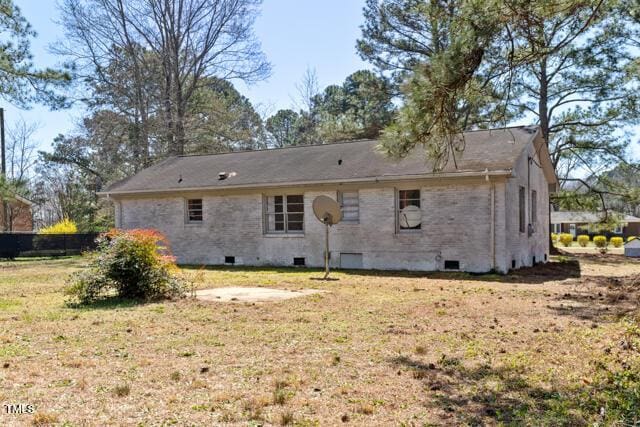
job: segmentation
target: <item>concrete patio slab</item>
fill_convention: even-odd
[[[309,289],[297,290],[293,291],[282,289],[259,287],[223,287],[221,288],[206,289],[196,291],[196,298],[205,301],[232,302],[265,302],[285,300],[324,292],[323,290]]]

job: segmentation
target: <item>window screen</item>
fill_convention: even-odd
[[[188,199],[187,202],[187,222],[202,222],[203,218],[203,204],[202,199]]]
[[[343,192],[338,192],[338,201],[341,205],[343,218],[342,217],[342,222],[348,222],[355,223],[359,222],[359,195],[358,191],[347,191]]]

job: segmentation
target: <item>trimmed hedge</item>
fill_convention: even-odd
[[[571,246],[573,241],[573,237],[571,234],[567,233],[561,233],[559,237],[559,241],[566,247],[567,247]]]
[[[590,241],[590,237],[587,235],[579,235],[578,237],[577,235],[577,240],[578,244],[582,247],[587,247]]]
[[[605,248],[607,245],[607,240],[606,236],[600,235],[596,235],[598,236],[594,236],[593,241],[597,248]]]
[[[610,239],[610,243],[616,248],[621,248],[624,243],[624,239],[621,237],[613,237]]]

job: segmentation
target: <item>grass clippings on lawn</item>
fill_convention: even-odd
[[[602,417],[599,377],[619,361],[637,362],[635,326],[639,292],[623,279],[619,284],[605,277],[640,274],[640,263],[610,256],[604,260],[586,257],[519,272],[511,276],[372,272],[334,272],[335,282],[316,281],[319,271],[299,269],[222,268],[186,270],[201,280],[198,287],[257,286],[294,290],[317,288],[328,292],[278,302],[213,304],[192,299],[143,304],[115,300],[81,309],[66,306],[62,291],[66,276],[82,267],[82,259],[0,262],[0,379],[0,402],[35,404],[35,415],[0,414],[0,424],[135,425],[258,425],[394,425],[511,424],[584,425],[604,420],[614,403],[609,403]]]

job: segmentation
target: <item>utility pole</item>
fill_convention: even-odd
[[[1,162],[1,174],[3,178],[6,178],[6,158],[5,135],[4,108],[0,108],[0,140]]]
[[[5,132],[4,109],[0,107],[0,152],[1,160],[0,175],[0,179],[6,181],[6,155],[5,136]],[[9,218],[9,208],[8,203],[5,197],[0,193],[0,197],[2,200],[2,231],[10,231],[11,226]]]

